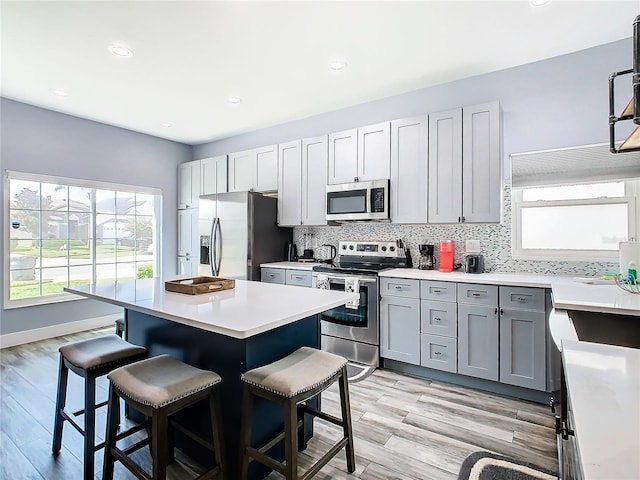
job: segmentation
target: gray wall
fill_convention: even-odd
[[[505,163],[511,153],[606,142],[608,141],[608,77],[612,72],[632,68],[632,43],[631,38],[542,61],[423,89],[300,120],[194,147],[194,160],[266,145],[319,135],[388,120],[492,101],[499,100],[503,110],[504,155]],[[629,98],[620,98],[621,109]],[[511,171],[505,167],[505,178]]]
[[[0,101],[0,168],[3,173],[7,170],[159,188],[163,194],[163,274],[169,277],[176,274],[176,246],[177,165],[192,158],[192,147],[163,139],[63,114],[3,98]],[[1,311],[0,333],[5,334],[116,313],[122,310],[100,302],[82,300]],[[0,208],[0,224],[5,225],[4,211]],[[0,251],[4,251],[4,235],[0,235]],[[2,268],[0,279],[5,273]]]

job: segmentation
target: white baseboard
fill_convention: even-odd
[[[47,339],[63,335],[71,334],[102,327],[113,325],[115,334],[115,319],[122,318],[122,314],[112,314],[99,317],[97,317],[40,328],[28,330],[2,335],[0,335],[0,349]]]

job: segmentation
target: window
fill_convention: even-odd
[[[513,232],[514,236],[513,249],[514,258],[572,260],[617,261],[619,242],[636,238],[636,193],[638,182],[631,181],[621,182],[592,183],[577,185],[561,185],[542,187],[529,187],[513,189]]]
[[[77,298],[64,292],[64,286],[158,276],[159,236],[161,221],[161,197],[158,189],[153,189],[8,172],[6,183],[8,203],[5,207],[9,221],[5,236],[8,252],[5,256],[5,293],[4,304],[6,308],[54,302]]]

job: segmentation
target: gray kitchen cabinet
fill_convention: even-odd
[[[354,182],[358,175],[358,163],[357,159],[358,151],[358,135],[357,128],[329,134],[328,137],[329,145],[328,180],[328,184],[334,184]]]
[[[500,291],[500,382],[543,391],[546,389],[546,331],[545,290],[538,288],[510,287],[501,286]]]
[[[500,124],[502,118],[498,101],[484,104],[435,113],[429,115],[429,138],[428,219],[430,223],[451,223],[468,222],[485,223],[501,221],[501,131]]]
[[[457,304],[454,302],[448,302],[428,300],[421,300],[421,332],[436,335],[440,335],[457,338]]]
[[[285,284],[286,274],[286,270],[278,268],[272,268],[263,267],[261,270],[261,282],[270,283]]]
[[[425,367],[436,369],[453,373],[457,373],[457,315],[456,292],[455,284],[435,281],[423,280],[420,283],[421,303],[421,365]]]
[[[358,166],[357,181],[369,181],[390,178],[390,122],[382,122],[383,123],[358,128]]]
[[[420,281],[413,279],[396,278],[382,277],[380,280],[380,296],[395,296],[413,298],[420,298]]]
[[[251,190],[261,192],[277,190],[278,176],[278,145],[271,145],[269,146],[229,154],[228,163],[228,191],[247,191]]]
[[[300,140],[296,140],[288,143],[279,144],[278,149],[278,224],[282,226],[297,226],[301,224],[302,210],[302,162],[301,155],[302,149]]]
[[[468,304],[458,303],[458,373],[471,376],[495,381],[499,380],[498,316],[498,307],[479,304]]]
[[[183,210],[178,210],[178,220],[177,224],[178,236],[178,273],[181,275],[190,275],[194,276],[198,275],[199,257],[198,214],[198,209],[185,209]]]
[[[418,334],[420,327],[420,298],[414,298],[387,296],[382,296],[380,303],[380,356],[386,358],[416,365],[420,365],[420,338]]]
[[[228,182],[227,163],[227,156],[225,155],[201,159],[201,187],[200,194],[205,195],[221,193],[224,193],[228,191],[227,182]]]
[[[287,285],[291,285],[307,287],[312,287],[312,273],[313,272],[309,271],[290,269],[285,270],[285,282]]]
[[[392,223],[427,223],[427,167],[428,163],[427,152],[427,141],[428,117],[424,115],[412,118],[396,120],[391,122],[391,136],[390,205],[390,215]]]
[[[178,167],[178,209],[182,209],[197,208],[201,185],[200,186],[201,164],[200,160],[182,163]]]
[[[325,207],[327,172],[328,135],[294,141],[279,145],[278,164],[278,203],[279,225],[284,226],[313,225],[326,225],[326,212]]]
[[[366,126],[335,133],[329,134],[329,157],[328,184],[348,183],[384,179],[390,179],[390,133],[391,125],[389,121],[377,124]]]
[[[256,157],[253,149],[229,154],[228,163],[228,188],[229,192],[246,191],[253,189],[255,181],[254,181]]]
[[[302,214],[301,223],[304,225],[326,225],[326,194],[328,159],[328,135],[323,135],[317,137],[302,139]]]
[[[421,336],[421,360],[420,365],[426,367],[449,372],[456,373],[457,369],[457,341],[455,337],[450,337],[439,335],[423,334]]]

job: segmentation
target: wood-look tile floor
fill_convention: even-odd
[[[345,454],[341,452],[317,474],[316,479],[417,480],[455,480],[462,462],[467,455],[478,450],[491,451],[557,471],[556,446],[552,415],[547,406],[531,403],[443,383],[416,378],[386,370],[378,370],[367,379],[350,385],[356,457],[356,470],[353,475],[346,472]],[[55,458],[51,453],[51,444],[58,364],[58,347],[63,343],[112,332],[112,329],[100,329],[0,350],[0,480],[35,479],[58,480],[82,479],[82,437],[69,425],[65,425],[62,452]],[[299,454],[300,469],[304,470],[341,436],[338,427],[316,419],[314,437],[305,451]],[[184,457],[178,454],[179,461],[170,466],[169,479],[174,480],[192,478],[193,471]],[[68,398],[72,408],[81,405],[83,380],[70,373]],[[335,385],[322,395],[323,410],[339,415],[338,391]],[[116,479],[121,480],[135,479],[132,475],[116,463]],[[98,399],[106,399],[107,384],[104,378],[98,384]],[[96,454],[96,479],[101,478],[102,455],[102,450]],[[105,412],[102,408],[97,418],[99,434],[104,430]],[[138,452],[138,459],[148,465],[148,449]],[[278,473],[271,473],[269,480],[282,479]]]

